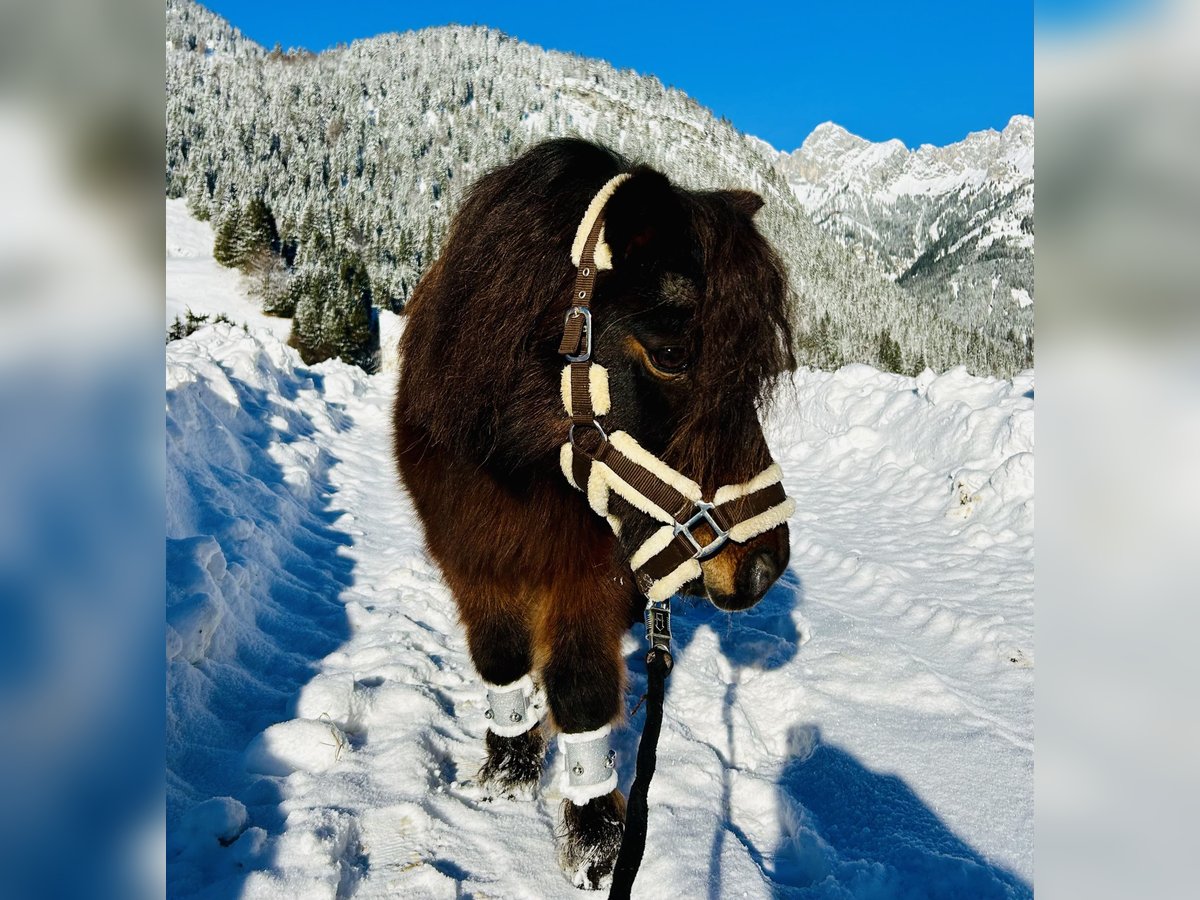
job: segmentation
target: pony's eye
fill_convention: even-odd
[[[655,368],[667,374],[677,374],[687,369],[689,362],[687,351],[681,347],[667,346],[653,350],[650,354],[650,359]]]

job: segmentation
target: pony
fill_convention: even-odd
[[[641,616],[647,599],[635,583],[629,558],[652,534],[656,525],[615,492],[608,500],[605,521],[578,492],[562,459],[572,423],[563,407],[566,387],[559,341],[572,306],[582,220],[602,214],[591,324],[592,359],[606,370],[605,384],[593,384],[594,400],[608,409],[605,428],[619,427],[654,457],[694,479],[707,494],[722,485],[746,481],[772,463],[759,418],[774,381],[794,369],[790,296],[785,266],[753,221],[764,200],[750,190],[685,190],[648,165],[631,163],[603,146],[580,139],[555,139],[538,144],[475,182],[454,217],[440,253],[419,282],[407,307],[394,419],[394,451],[401,478],[424,528],[426,544],[457,604],[474,667],[487,686],[489,723],[477,783],[488,797],[532,799],[540,783],[548,737],[556,733],[569,771],[562,772],[562,817],[557,832],[560,864],[576,886],[596,889],[611,872],[621,842],[625,809],[606,735],[622,721],[625,672],[621,638]],[[723,611],[743,610],[756,604],[789,563],[787,522],[773,522],[767,530],[700,562],[678,593],[706,598]],[[579,779],[587,767],[601,775]]]

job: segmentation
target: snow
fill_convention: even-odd
[[[287,776],[294,772],[319,773],[326,772],[336,764],[347,745],[346,734],[331,722],[317,719],[297,718],[274,724],[257,736],[246,751],[244,761],[247,772],[275,776]]]
[[[668,689],[645,858],[634,895],[781,897],[1028,897],[1032,895],[1033,499],[1033,372],[1009,381],[969,376],[963,369],[908,378],[853,364],[833,373],[802,370],[776,400],[767,434],[796,504],[790,569],[756,608],[729,616],[702,602],[676,604],[676,664]],[[390,462],[389,419],[395,374],[370,375],[336,361],[306,367],[269,325],[230,313],[252,329],[210,326],[167,346],[168,892],[180,898],[575,897],[554,859],[556,749],[551,751],[540,796],[532,802],[483,802],[470,784],[482,754],[484,690],[471,665],[462,628]],[[198,230],[168,207],[168,245],[191,250],[168,257],[167,297],[236,291],[197,240]],[[614,735],[623,790],[630,785],[641,711]],[[640,635],[626,637],[629,710],[645,688]]]
[[[235,270],[223,267],[212,258],[213,230],[210,223],[197,221],[188,212],[185,199],[166,199],[166,262],[168,271],[166,295],[166,327],[170,326],[177,315],[183,321],[188,307],[194,313],[212,316],[223,313],[237,325],[246,324],[254,330],[266,330],[286,341],[290,332],[291,320],[267,316],[261,310],[260,304],[245,293],[243,276]]]
[[[816,127],[797,151],[773,155],[780,160],[797,196],[806,207],[816,208],[849,189],[890,205],[905,196],[946,195],[967,187],[976,189],[990,180],[1010,187],[1033,178],[1033,119],[1015,115],[1001,133],[991,129],[970,133],[964,140],[942,147],[926,144],[910,152],[900,140],[870,142],[829,121]]]
[[[378,310],[379,339],[380,347],[380,373],[392,375],[398,372],[399,354],[399,342],[403,332],[405,318],[387,310]]]

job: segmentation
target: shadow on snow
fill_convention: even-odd
[[[870,771],[846,750],[823,742],[816,725],[794,725],[789,732],[789,755],[778,780],[780,823],[784,837],[772,855],[772,866],[756,860],[784,896],[900,898],[995,900],[1033,897],[1032,887],[1010,871],[990,861],[960,838],[898,776]]]

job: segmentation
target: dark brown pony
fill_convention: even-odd
[[[626,560],[654,528],[615,494],[609,510],[621,524],[620,538],[565,479],[558,462],[569,424],[559,389],[563,360],[557,352],[575,274],[570,252],[577,227],[596,192],[617,173],[631,172],[608,201],[603,220],[613,268],[599,273],[594,298],[595,361],[608,369],[611,406],[605,427],[621,429],[706,490],[747,480],[771,463],[758,411],[775,377],[794,368],[786,275],[780,260],[751,221],[763,200],[747,190],[686,191],[649,167],[633,166],[603,147],[576,139],[544,142],[476,182],[455,218],[440,256],[415,289],[401,346],[402,366],[395,416],[395,451],[404,483],[424,524],[426,542],[457,602],[477,672],[491,685],[509,685],[532,673],[546,694],[548,719],[514,738],[489,731],[480,781],[494,795],[529,794],[539,783],[548,730],[589,732],[622,718],[623,681],[622,636],[640,618],[646,600],[635,586]],[[788,564],[788,530],[784,524],[702,562],[703,576],[685,589],[728,611],[754,605]],[[580,886],[593,887],[611,871],[622,831],[625,801],[616,790],[583,803],[565,802],[560,861]]]

